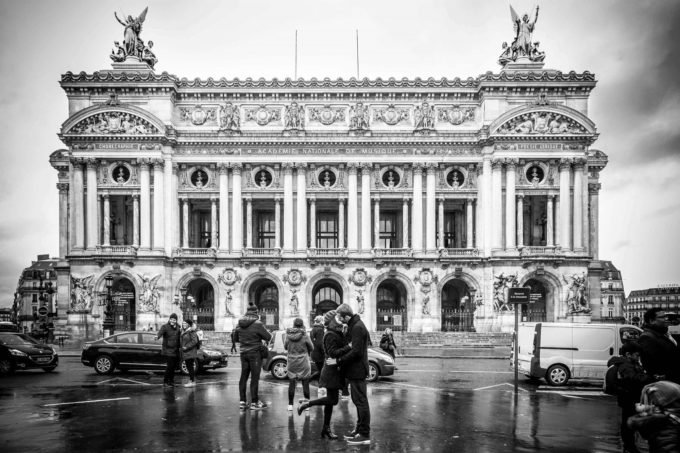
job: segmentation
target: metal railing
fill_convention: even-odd
[[[412,249],[408,248],[375,248],[371,250],[375,257],[412,257],[413,253]]]
[[[281,248],[245,248],[243,251],[243,256],[250,257],[281,257]]]
[[[457,248],[443,248],[439,249],[439,253],[440,257],[474,257],[479,256],[479,249]]]
[[[520,254],[521,257],[530,256],[553,256],[557,255],[557,248],[552,246],[526,246],[521,249]]]
[[[306,250],[309,257],[345,257],[349,254],[346,248],[310,248]]]
[[[115,255],[136,256],[137,252],[137,248],[131,245],[112,245],[108,246],[96,246],[96,250],[97,254],[102,255]]]
[[[179,256],[192,257],[216,257],[216,250],[212,248],[176,248],[175,251],[175,255]]]
[[[547,321],[546,312],[545,310],[535,309],[529,309],[531,310],[520,311],[520,322],[543,322]]]
[[[441,310],[442,318],[442,331],[449,332],[471,332],[475,331],[474,324],[474,311],[463,309],[452,309],[444,308]]]
[[[405,307],[398,307],[400,308],[386,309],[378,309],[376,313],[377,314],[376,325],[378,331],[384,331],[387,327],[395,331],[405,331],[407,326],[406,309]]]

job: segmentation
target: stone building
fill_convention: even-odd
[[[23,331],[31,332],[40,330],[41,325],[49,323],[58,318],[59,314],[59,304],[57,298],[57,273],[55,268],[59,262],[59,258],[50,258],[49,254],[37,255],[37,259],[22,271],[17,284],[12,311],[12,319]],[[62,306],[62,315],[65,315],[68,305],[68,300]]]
[[[190,80],[152,71],[155,60],[120,49],[110,70],[61,76],[70,109],[58,135],[67,148],[53,152],[49,160],[58,173],[60,221],[59,305],[69,316],[62,321],[73,335],[97,335],[102,323],[107,276],[111,276],[116,330],[157,328],[173,311],[196,318],[204,330],[230,331],[250,300],[257,304],[268,328],[288,327],[298,315],[307,321],[345,301],[355,308],[371,330],[432,331],[501,331],[509,328],[514,308],[506,303],[508,286],[531,286],[536,302],[523,309],[523,320],[584,321],[601,316],[598,250],[598,175],[608,162],[605,154],[590,147],[599,135],[588,115],[588,100],[596,81],[594,74],[544,69],[543,52],[524,55],[522,49],[503,52],[502,71],[465,79]]]
[[[601,298],[602,302],[601,309],[601,320],[605,322],[623,322],[627,320],[624,313],[625,299],[625,294],[623,282],[620,270],[615,267],[611,261],[601,261],[602,266],[601,283]]]
[[[642,325],[644,312],[651,308],[660,308],[670,314],[673,322],[677,322],[680,312],[680,284],[666,284],[657,286],[659,287],[631,291],[625,302],[625,317],[631,324]]]

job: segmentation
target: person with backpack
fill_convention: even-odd
[[[641,348],[638,343],[630,341],[623,344],[620,351],[620,356],[612,357],[607,364],[608,368],[605,378],[604,391],[609,394],[616,395],[618,405],[621,409],[620,435],[624,446],[624,452],[631,453],[640,453],[635,444],[634,430],[628,427],[627,422],[628,418],[636,414],[635,404],[639,401],[644,386],[655,380],[647,374],[640,363]]]

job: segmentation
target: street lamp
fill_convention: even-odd
[[[111,292],[113,283],[113,276],[109,275],[104,278],[107,292],[106,295],[106,300],[104,314],[103,329],[105,333],[105,336],[113,335],[114,331],[115,324],[114,313],[114,308],[112,296]]]

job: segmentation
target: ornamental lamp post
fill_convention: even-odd
[[[105,336],[110,336],[114,334],[115,323],[114,314],[114,307],[112,295],[113,276],[109,275],[105,277],[106,295],[106,300],[104,314],[103,328]]]

